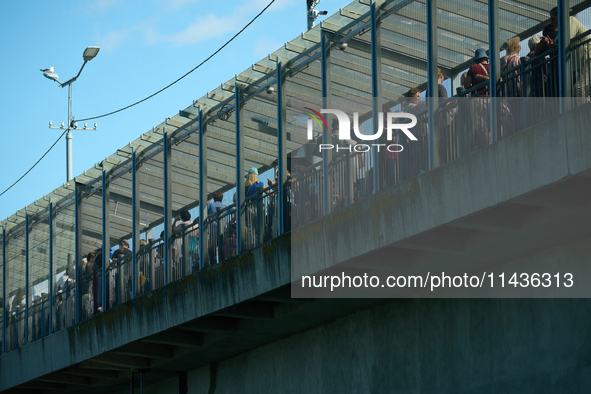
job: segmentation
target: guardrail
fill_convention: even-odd
[[[484,82],[447,99],[439,100],[434,119],[435,166],[451,162],[489,144],[491,140],[489,127],[491,100],[497,101],[498,139],[506,138],[559,114],[558,87],[557,49],[553,48],[532,58],[521,58],[520,64],[501,73],[498,98],[488,98],[488,84]],[[374,193],[376,189],[391,187],[429,170],[429,121],[425,104],[415,105],[401,102],[401,110],[415,114],[418,124],[412,129],[418,140],[411,141],[402,133],[395,134],[393,143],[405,146],[403,151],[361,149],[335,154],[327,170],[330,212],[338,211]],[[305,225],[325,215],[323,204],[325,189],[322,163],[316,163],[293,173],[285,187],[284,212],[279,212],[277,187],[258,188],[255,195],[247,199],[241,209],[245,216],[244,245],[248,250],[280,235],[279,216],[283,214],[284,232]],[[171,253],[169,268],[170,281],[178,280],[208,265],[217,264],[237,254],[237,210],[234,203],[208,216],[201,230],[196,223],[173,232],[168,242]],[[4,300],[6,309],[0,317],[0,322],[6,318],[6,350],[11,351],[25,344],[25,338],[33,341],[74,324],[75,298],[73,280],[69,278],[54,287],[53,304],[49,308],[51,298],[46,294],[31,301],[26,325],[26,313],[21,303]],[[100,270],[80,277],[81,318],[86,319],[102,310],[114,307],[130,299],[132,270],[131,255],[109,263],[106,272],[107,305],[101,305],[103,279]],[[567,55],[570,60],[569,86],[573,97],[582,97],[581,101],[571,100],[570,108],[588,100],[591,81],[591,30],[571,40]],[[164,239],[158,238],[139,248],[137,252],[137,294],[143,294],[164,285]],[[200,261],[200,237],[205,237],[204,261]]]

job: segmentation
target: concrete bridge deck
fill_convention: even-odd
[[[129,392],[130,383],[146,392],[325,392],[540,391],[588,391],[591,387],[588,370],[591,345],[587,334],[591,321],[587,299],[405,299],[323,298],[322,291],[308,298],[292,298],[290,286],[292,268],[297,278],[302,260],[327,271],[349,269],[386,273],[402,269],[469,270],[476,260],[481,267],[517,270],[544,269],[562,264],[584,269],[591,251],[590,201],[591,177],[590,133],[591,113],[587,105],[368,198],[339,213],[328,216],[219,265],[149,293],[67,329],[55,333],[0,357],[0,389],[9,392]],[[335,228],[354,230],[330,237]],[[357,214],[372,215],[372,221],[358,220]],[[361,293],[345,292],[339,296],[362,297]],[[507,291],[507,298],[521,295]],[[478,292],[475,297],[492,295]]]

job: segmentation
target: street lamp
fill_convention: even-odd
[[[76,76],[65,82],[61,83],[57,74],[54,73],[54,66],[47,69],[42,69],[44,76],[57,82],[62,88],[68,85],[68,121],[66,125],[62,122],[61,127],[52,127],[52,121],[48,122],[51,129],[58,129],[67,130],[66,139],[66,158],[67,182],[73,178],[72,173],[72,138],[71,129],[82,130],[96,130],[98,124],[94,123],[94,128],[87,128],[87,124],[85,123],[83,128],[78,128],[71,113],[71,103],[72,83],[75,82],[80,75],[86,63],[94,58],[99,52],[100,48],[95,46],[88,46],[83,53],[83,58],[84,62],[80,70]]]

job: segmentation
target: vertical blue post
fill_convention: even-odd
[[[138,189],[139,185],[137,169],[136,149],[134,148],[132,152],[132,242],[133,246],[132,253],[132,267],[131,298],[135,298],[137,293],[137,256],[139,247],[139,216],[140,214],[139,209],[140,203],[138,197]],[[124,273],[120,273],[121,276]],[[154,278],[150,279],[154,281]]]
[[[496,142],[498,138],[497,133],[498,124],[497,119],[497,84],[500,78],[500,61],[498,48],[499,36],[498,22],[499,18],[499,1],[488,1],[489,55],[489,78],[490,108],[490,125],[489,125],[491,133],[489,142],[492,143]]]
[[[51,200],[49,202],[49,219],[48,217],[49,225],[49,272],[48,283],[49,299],[48,312],[49,316],[47,324],[48,324],[48,334],[52,334],[53,330],[53,311],[54,301],[53,297],[54,293],[54,278],[53,255],[53,248],[54,242],[53,238],[54,234],[53,227],[53,204]]]
[[[83,278],[81,271],[82,240],[81,213],[81,206],[80,208],[81,201],[80,197],[81,189],[81,185],[75,181],[75,212],[74,216],[75,222],[75,259],[74,257],[75,265],[75,322],[77,323],[81,321],[82,296],[80,290],[80,282]]]
[[[237,240],[237,252],[240,253],[245,249],[245,214],[243,204],[245,200],[244,161],[244,139],[243,126],[241,121],[241,117],[243,108],[242,101],[242,96],[240,88],[236,82],[235,85],[235,122],[236,144],[236,202]]]
[[[24,343],[24,344],[28,344],[29,334],[29,314],[30,300],[31,296],[29,286],[30,288],[30,280],[29,276],[30,270],[29,247],[29,216],[27,212],[25,215],[25,295],[26,299],[25,306]]]
[[[322,108],[326,109],[330,107],[331,87],[330,60],[330,52],[327,45],[329,40],[327,33],[323,30],[321,30],[321,79],[322,101]],[[329,174],[330,165],[332,161],[332,154],[331,150],[325,149],[322,153],[323,160],[322,165],[323,170],[322,183],[322,201],[323,215],[328,215],[331,211],[332,206],[331,201],[331,197],[332,193],[331,188],[331,178]],[[323,144],[332,144],[332,139],[331,130],[325,129],[322,135],[322,140]]]
[[[435,119],[435,111],[438,105],[438,72],[437,35],[437,0],[426,0],[427,22],[427,60],[428,82],[427,90],[428,120],[428,130],[429,134],[428,139],[428,147],[429,157],[428,168],[433,169],[438,163],[438,155],[435,149],[440,145],[435,141],[439,142],[439,131],[436,127],[438,123]]]
[[[104,312],[107,308],[107,267],[110,263],[110,246],[109,209],[109,199],[110,201],[107,171],[105,161],[102,164],[102,226],[103,230],[102,245],[102,257],[101,280],[101,305]]]
[[[168,284],[170,279],[169,271],[170,267],[170,245],[171,227],[172,211],[171,204],[172,200],[171,181],[171,170],[170,155],[171,151],[170,142],[167,131],[165,129],[163,135],[163,166],[164,174],[163,178],[164,184],[164,230],[164,285]]]
[[[206,244],[204,224],[207,213],[207,155],[207,139],[205,135],[205,128],[203,122],[203,116],[201,108],[199,108],[198,115],[199,139],[199,221],[199,267],[203,269],[206,256]]]
[[[570,29],[569,0],[558,0],[557,4],[558,18],[558,74],[559,78],[558,83],[559,97],[561,97],[559,105],[560,113],[566,112],[566,101],[564,98],[570,96],[570,75],[571,71],[567,63],[567,49],[570,43]]]
[[[6,295],[7,281],[6,246],[6,231],[4,225],[2,228],[2,269],[2,282],[3,286],[2,295],[3,304],[2,306],[3,310],[2,329],[2,349],[0,349],[0,353],[4,354],[6,351],[7,345],[6,341],[7,321],[8,312],[7,307],[7,300]]]
[[[284,124],[285,118],[285,109],[282,104],[284,99],[282,64],[278,59],[276,64],[277,90],[277,133],[278,155],[278,180],[277,185],[278,189],[277,208],[276,212],[278,213],[278,235],[283,234],[286,221],[285,215],[290,213],[285,213],[286,201],[286,160],[286,128]]]
[[[379,124],[381,91],[382,80],[381,75],[381,36],[377,22],[377,10],[375,1],[372,1],[370,7],[371,43],[371,59],[372,81],[372,118],[373,132],[376,132]],[[373,171],[373,193],[377,193],[380,189],[380,175],[379,156],[378,152],[372,151]]]

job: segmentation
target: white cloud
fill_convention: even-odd
[[[95,0],[91,7],[96,11],[104,11],[108,10],[112,8],[117,4],[117,0]]]
[[[247,0],[240,6],[236,8],[228,15],[218,16],[211,14],[201,17],[187,27],[182,32],[167,35],[159,33],[152,29],[147,32],[148,40],[153,43],[162,42],[168,42],[178,45],[186,45],[193,44],[225,35],[228,33],[235,32],[268,5],[271,0]],[[296,2],[296,0],[280,0],[273,3],[267,12],[277,11]],[[196,0],[170,0],[174,3],[178,3],[181,6]]]
[[[106,51],[112,50],[124,40],[129,38],[130,34],[129,30],[121,30],[117,31],[112,31],[102,36],[99,35],[98,39],[99,45],[102,50],[108,50]]]
[[[239,13],[246,13],[255,15],[257,14],[270,3],[270,0],[252,0],[246,2],[240,7],[235,11]],[[296,0],[278,0],[269,7],[268,11],[277,11],[296,3]],[[302,3],[302,10],[304,10],[304,6]],[[303,0],[298,2],[303,3]]]
[[[164,42],[169,42],[178,45],[184,45],[193,44],[221,36],[229,32],[235,31],[237,25],[239,25],[242,21],[240,17],[235,15],[218,17],[214,15],[208,15],[199,19],[187,27],[181,32],[170,35],[166,35],[158,33],[151,29],[147,32],[148,40],[153,43]]]
[[[189,4],[200,2],[202,0],[169,0],[167,8],[174,10],[181,8]]]
[[[101,47],[107,50],[111,50],[123,41],[131,37],[131,33],[144,35],[149,44],[168,43],[180,46],[194,44],[234,33],[269,4],[270,0],[246,0],[239,6],[233,9],[230,14],[220,16],[213,14],[201,15],[180,32],[165,34],[158,31],[154,20],[144,21],[138,25],[127,29],[112,31],[98,37]],[[262,39],[253,48],[255,54],[263,56],[284,44]],[[167,0],[164,9],[169,10],[180,8],[192,3],[199,2],[203,0]],[[296,2],[296,0],[278,0],[269,8],[267,12],[277,11]],[[97,0],[94,6],[107,8],[114,6],[116,0]]]

